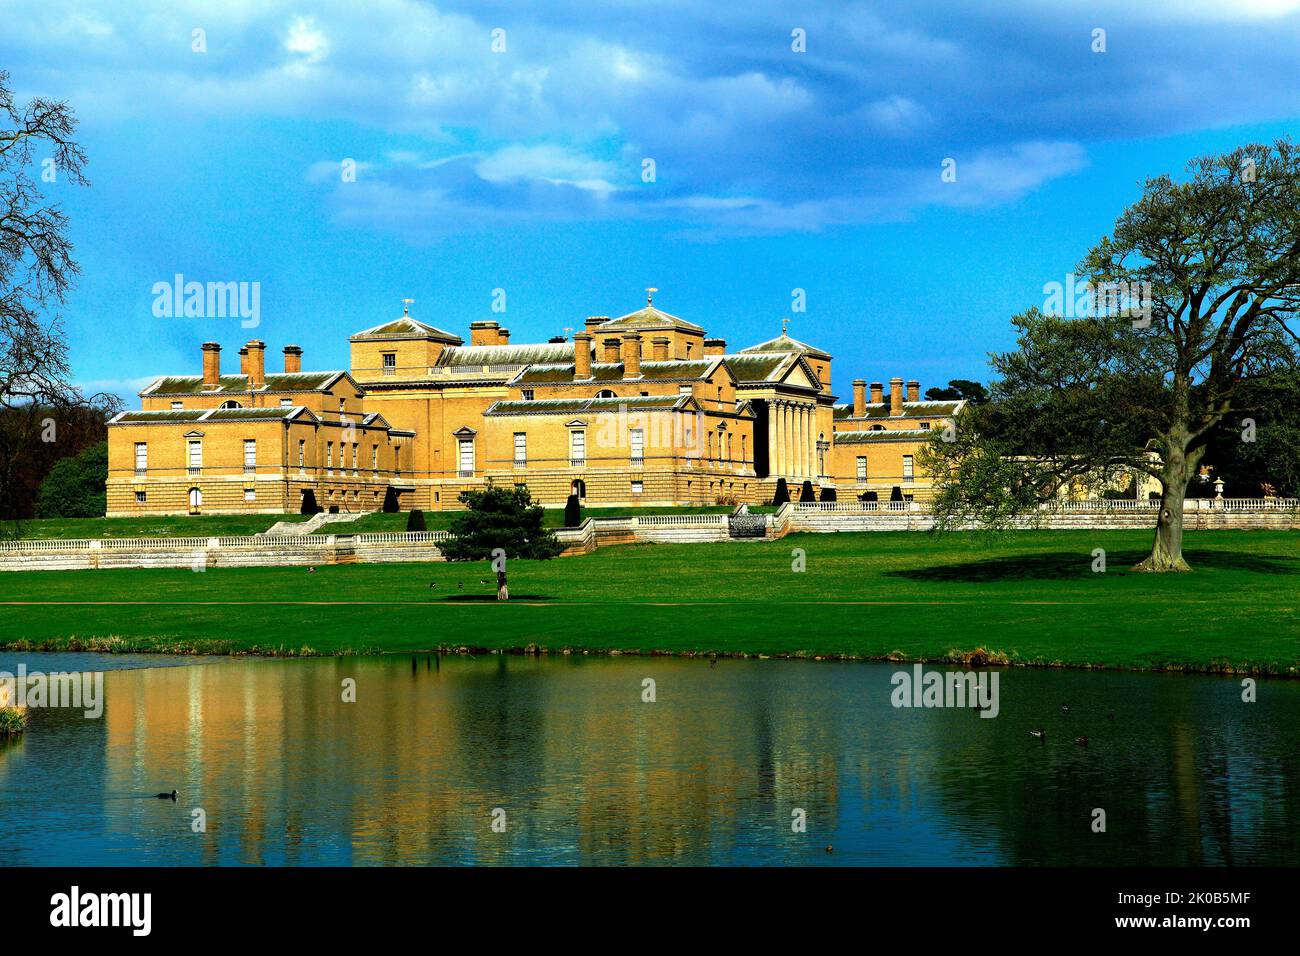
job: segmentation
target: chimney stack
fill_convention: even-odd
[[[504,328],[500,328],[497,333],[497,344],[502,345],[509,345],[510,330]]]
[[[890,379],[890,416],[898,416],[902,415],[903,409],[903,380],[899,377],[894,377]]]
[[[499,324],[494,321],[475,321],[470,323],[471,346],[497,345]]]
[[[641,357],[641,336],[639,332],[630,331],[624,335],[622,345],[624,372],[624,379],[633,379],[641,377],[640,361]]]
[[[657,362],[669,360],[669,354],[670,338],[663,336],[652,338],[652,350],[653,360]]]
[[[246,347],[241,347],[238,353],[240,361],[240,374],[246,376],[248,373],[248,351]]]
[[[585,322],[585,326],[587,330],[591,330],[609,320],[609,316],[587,316]]]
[[[879,382],[872,382],[870,385],[870,398],[871,404],[878,405],[883,403],[883,384]]]
[[[575,366],[574,380],[588,380],[592,378],[592,337],[590,333],[585,331],[574,334]]]
[[[614,364],[619,362],[620,348],[620,340],[617,338],[607,338],[603,340],[604,352],[603,361],[608,364]]]
[[[726,341],[722,338],[706,338],[703,343],[704,347],[704,355],[708,357],[716,356],[725,354],[726,350]]]
[[[858,379],[853,381],[853,417],[861,419],[866,417],[866,384],[864,380]]]
[[[919,380],[909,380],[907,383],[907,402],[912,403],[920,402],[919,384]]]
[[[250,388],[262,388],[265,384],[265,343],[260,340],[252,340],[247,343],[248,354],[248,376]]]
[[[284,372],[288,374],[292,374],[301,372],[301,364],[302,348],[296,345],[288,345],[283,348],[284,360]]]
[[[208,391],[220,387],[220,345],[215,342],[206,342],[201,346],[203,379],[203,388]]]

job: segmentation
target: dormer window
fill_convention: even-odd
[[[221,404],[218,408],[225,409],[238,409],[244,407],[238,401],[230,400]]]
[[[602,399],[617,398],[616,394],[611,390],[607,389],[603,389],[598,391],[595,397]]]
[[[171,410],[183,410],[183,402],[179,401],[171,401],[170,406]]]
[[[393,352],[386,352],[382,354],[382,374],[388,376],[394,375],[396,370],[396,354]]]
[[[288,398],[282,398],[280,401],[280,407],[292,407],[292,399]]]
[[[534,389],[522,389],[522,396],[524,401],[534,401]]]
[[[929,422],[922,422],[919,429],[929,431],[931,426]]]

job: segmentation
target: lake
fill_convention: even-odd
[[[1240,679],[1083,671],[1000,670],[998,717],[987,720],[971,709],[895,709],[890,676],[912,665],[611,657],[421,657],[248,660],[0,652],[0,670],[104,670],[105,708],[100,720],[69,709],[33,709],[28,733],[0,746],[0,865],[625,864],[925,865],[1292,864],[1300,819],[1300,681],[1260,681],[1257,703],[1242,703]],[[1105,810],[1105,833],[1092,832],[1096,808]],[[647,677],[654,681],[654,702],[642,701]],[[355,681],[355,702],[342,700],[348,680]],[[194,832],[195,809],[205,815],[206,829]],[[807,832],[791,832],[801,811]],[[178,802],[153,797],[175,788]]]

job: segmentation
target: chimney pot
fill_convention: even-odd
[[[606,322],[609,318],[609,316],[587,316],[585,322],[585,327],[589,330]]]
[[[912,403],[920,402],[919,380],[910,380],[906,383],[907,393],[907,402]]]
[[[586,331],[574,334],[575,364],[575,371],[574,376],[575,380],[588,380],[592,378],[592,335]]]
[[[872,382],[870,385],[870,400],[873,405],[878,405],[883,403],[883,384],[879,382]]]
[[[620,340],[617,338],[607,338],[603,340],[604,352],[603,361],[608,364],[614,364],[619,362],[620,350]]]
[[[895,377],[890,379],[890,416],[901,416],[903,412],[903,381],[900,377]]]
[[[624,335],[622,345],[623,370],[625,379],[635,379],[641,376],[640,364],[641,356],[641,334],[632,330]]]
[[[663,336],[652,338],[652,352],[654,361],[669,361],[669,356],[670,338]]]
[[[296,345],[288,345],[283,348],[284,360],[284,369],[285,373],[292,374],[301,372],[301,364],[302,348]]]
[[[499,324],[494,321],[475,321],[470,323],[471,346],[498,345],[498,334]]]
[[[726,341],[722,338],[706,338],[703,343],[704,349],[704,355],[711,357],[725,354],[726,350]]]
[[[220,354],[221,346],[215,342],[206,342],[201,345],[203,381],[203,389],[217,389],[220,385]]]
[[[861,419],[866,417],[866,384],[864,380],[860,379],[853,380],[853,417]]]
[[[248,351],[246,347],[241,347],[238,353],[240,360],[240,374],[246,376],[248,373]]]
[[[498,337],[498,344],[503,345],[509,345],[510,330],[504,328],[500,328],[497,333]]]

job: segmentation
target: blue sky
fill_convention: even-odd
[[[48,186],[69,211],[83,275],[65,310],[78,381],[129,396],[154,374],[198,371],[198,343],[214,338],[230,351],[256,335],[276,354],[287,341],[303,345],[307,368],[345,368],[347,334],[397,315],[409,295],[414,316],[465,336],[470,320],[499,319],[518,341],[544,340],[592,314],[619,314],[640,306],[646,285],[659,287],[656,304],[742,346],[772,336],[789,315],[792,334],[832,351],[839,394],[852,378],[918,377],[926,387],[956,377],[987,379],[986,352],[1009,346],[1009,316],[1042,300],[1137,195],[1143,179],[1244,142],[1294,135],[1300,110],[1300,0],[1168,0],[1148,11],[1120,2],[907,2],[704,5],[677,1],[519,4],[230,0],[217,4],[0,0],[0,61],[20,99],[37,94],[69,100],[80,117],[91,187]],[[189,280],[260,283],[260,325],[251,331],[232,318],[155,318],[152,287],[180,273]],[[793,289],[806,289],[807,312],[791,313]],[[490,311],[496,288],[506,290],[506,314]],[[356,161],[355,182],[342,181],[342,160]],[[956,182],[940,179],[947,158],[956,160]],[[493,52],[493,30],[504,30],[504,52]],[[202,29],[207,51],[194,52],[194,29]],[[1093,52],[1096,30],[1105,30],[1105,52]],[[655,181],[643,181],[644,160],[654,160]],[[794,51],[793,30],[803,30],[805,52]]]

